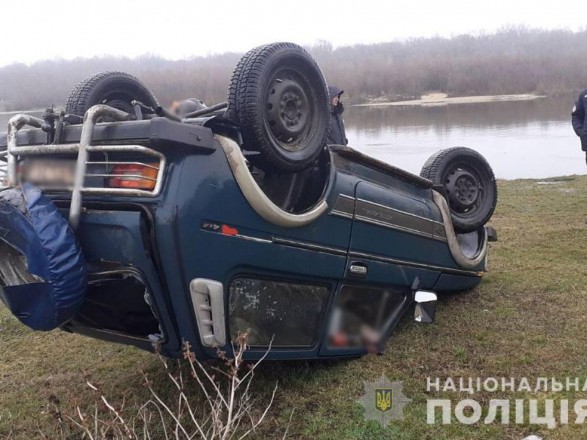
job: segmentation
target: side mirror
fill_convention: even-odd
[[[416,291],[415,296],[415,304],[416,302],[414,317],[415,321],[421,323],[432,323],[434,320],[436,309],[437,296],[434,292],[426,291]]]

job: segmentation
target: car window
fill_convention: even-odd
[[[334,347],[345,348],[356,347],[366,347],[379,344],[389,328],[395,321],[394,317],[395,313],[404,303],[406,296],[406,292],[390,288],[382,288],[366,286],[343,285],[336,299],[329,328],[329,346]]]
[[[249,336],[249,346],[268,346],[273,338],[272,347],[285,346],[308,347],[314,345],[317,341],[317,333],[321,317],[329,292],[328,287],[315,285],[301,284],[294,282],[239,277],[233,280],[230,286],[229,313],[229,323],[231,336],[234,341],[239,333],[247,332]]]

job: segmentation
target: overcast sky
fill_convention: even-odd
[[[341,0],[337,1],[297,0],[282,1],[276,0],[207,1],[167,0],[100,0],[96,1],[68,0],[50,2],[46,0],[28,0],[23,2],[5,1],[0,8],[2,40],[0,44],[0,66],[16,62],[30,63],[42,59],[87,57],[108,54],[134,57],[146,53],[156,54],[171,59],[231,51],[243,52],[257,45],[274,41],[291,41],[301,44],[311,44],[321,40],[330,41],[335,47],[359,43],[381,42],[423,36],[448,36],[466,33],[490,32],[507,25],[523,25],[548,29],[561,28],[576,30],[586,26],[585,1],[565,0],[542,2],[535,0],[495,0],[491,1],[459,0]]]

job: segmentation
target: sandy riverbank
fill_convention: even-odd
[[[374,101],[362,104],[358,104],[355,106],[368,107],[391,106],[442,106],[452,104],[458,104],[481,103],[492,102],[515,101],[528,101],[543,98],[546,96],[534,94],[521,94],[499,95],[470,96],[462,97],[449,97],[444,93],[433,93],[422,96],[418,99],[403,101],[395,101],[391,102],[379,101]]]
[[[26,114],[33,113],[41,113],[45,111],[45,109],[33,109],[31,110],[27,110],[7,111],[2,111],[0,112],[0,116],[7,115],[13,115],[21,113],[28,113]]]

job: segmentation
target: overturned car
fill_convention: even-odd
[[[488,241],[496,238],[494,230],[486,225],[496,205],[497,191],[493,172],[481,154],[463,147],[445,149],[431,157],[418,177],[344,146],[326,145],[330,113],[326,83],[316,63],[305,50],[291,43],[276,43],[255,48],[243,57],[232,74],[227,103],[186,112],[173,112],[161,107],[149,90],[134,77],[120,72],[105,72],[86,79],[71,92],[64,113],[47,112],[42,119],[20,113],[10,120],[7,133],[0,134],[0,160],[6,163],[0,186],[0,297],[18,319],[35,330],[60,329],[177,356],[187,340],[200,358],[215,358],[219,348],[231,353],[231,343],[240,333],[249,333],[249,359],[259,358],[267,352],[270,359],[318,358],[352,356],[379,350],[401,317],[415,305],[415,321],[432,321],[437,293],[475,288],[487,268]]]

